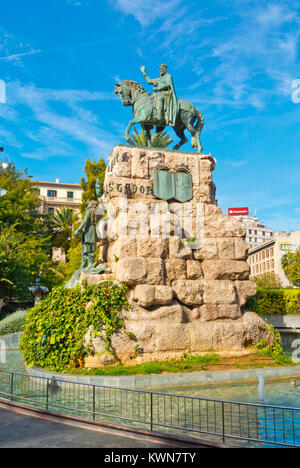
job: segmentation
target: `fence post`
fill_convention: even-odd
[[[222,429],[223,439],[223,443],[225,443],[225,411],[224,402],[222,402]]]
[[[46,392],[46,409],[47,411],[49,407],[48,403],[49,399],[49,379],[47,379]]]
[[[11,382],[10,395],[10,399],[12,403],[13,400],[13,381],[14,375],[15,374],[11,373]]]
[[[93,419],[95,422],[95,385],[93,385]]]
[[[153,394],[151,391],[151,395],[150,406],[151,417],[150,422],[151,420],[150,426],[150,430],[153,431]]]

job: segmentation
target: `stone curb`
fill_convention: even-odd
[[[257,381],[259,376],[264,376],[266,380],[273,380],[289,378],[293,377],[300,378],[300,365],[295,367],[285,367],[239,370],[224,371],[184,373],[176,374],[143,375],[129,376],[82,376],[70,374],[63,374],[35,368],[27,369],[28,374],[32,376],[50,378],[54,377],[58,380],[67,381],[77,383],[91,384],[103,386],[118,387],[132,389],[150,390],[154,389],[159,391],[165,388],[193,385],[208,386],[206,385],[249,383]]]

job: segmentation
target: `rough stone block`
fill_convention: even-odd
[[[204,303],[221,304],[233,304],[237,302],[236,290],[232,281],[226,280],[204,280]]]
[[[148,258],[147,261],[147,274],[146,283],[148,284],[155,285],[164,284],[164,263],[162,259],[158,258]]]
[[[192,257],[192,251],[186,244],[183,239],[178,238],[173,236],[169,238],[169,252],[170,258],[191,259]]]
[[[202,267],[205,279],[210,280],[247,280],[249,277],[250,268],[248,263],[244,261],[226,260],[204,260],[202,263]]]
[[[136,285],[133,291],[132,299],[137,302],[140,306],[145,307],[149,307],[153,305],[155,301],[155,291],[154,286],[146,284]]]
[[[202,269],[201,264],[199,261],[195,260],[187,260],[186,264],[187,266],[187,278],[191,280],[194,280],[203,278],[203,273]]]
[[[141,151],[134,153],[132,157],[132,166],[131,164],[132,172],[132,177],[135,178],[144,179],[148,179],[149,177],[149,160],[148,156],[145,151]]]
[[[226,320],[224,319],[232,320],[236,320],[242,318],[241,311],[239,306],[235,304],[206,304],[200,307],[200,313],[201,321],[205,321]]]
[[[235,258],[234,238],[224,238],[220,239],[217,239],[218,251],[218,255],[220,259],[230,260],[230,259],[234,260]]]
[[[169,259],[165,261],[166,273],[167,279],[169,280],[182,279],[186,278],[186,261],[181,259],[177,259],[175,258],[173,259]]]
[[[203,245],[198,249],[193,250],[195,260],[200,260],[200,261],[204,260],[208,260],[217,259],[218,257],[218,250],[216,240],[207,240],[206,238]]]
[[[203,282],[198,280],[186,280],[182,279],[180,280],[176,280],[172,282],[172,287],[178,300],[182,303],[188,306],[198,306],[203,303],[203,292],[204,288],[203,286]]]
[[[155,291],[154,296],[155,294],[154,304],[157,305],[167,305],[172,303],[173,299],[173,291],[171,287],[162,285],[156,285],[155,287]]]
[[[147,274],[147,262],[145,258],[141,257],[126,257],[119,260],[116,265],[116,278],[118,281],[126,283],[130,285],[145,283],[146,278]]]
[[[235,259],[238,260],[246,260],[248,257],[248,252],[249,248],[244,239],[245,238],[236,238],[234,239],[235,249]]]
[[[170,323],[162,329],[161,324],[157,324],[155,328],[155,347],[156,351],[182,350],[186,350],[190,349],[190,338],[188,333],[186,332],[184,324]]]
[[[238,299],[240,306],[244,306],[246,303],[247,299],[255,295],[257,289],[256,285],[253,281],[249,280],[247,281],[237,281],[235,282],[237,293]]]
[[[230,216],[226,215],[219,215],[210,215],[205,217],[205,237],[212,238],[216,237],[216,233],[218,237],[243,237],[246,233],[246,229],[245,224],[238,220]]]
[[[145,239],[138,239],[137,246],[137,256],[147,257],[162,258],[166,258],[169,248],[169,239],[165,238],[162,239],[152,238],[149,237]]]

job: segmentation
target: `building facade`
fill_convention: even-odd
[[[298,248],[300,248],[300,230],[289,233],[281,232],[265,242],[249,250],[248,262],[250,266],[251,272],[250,278],[258,277],[266,273],[275,273],[280,279],[283,286],[290,286],[290,282],[285,274],[281,264],[282,257],[289,251],[293,252]]]
[[[36,189],[38,191],[41,202],[41,212],[44,214],[54,214],[58,209],[66,207],[72,208],[73,210],[78,211],[81,203],[81,199],[83,190],[79,184],[75,184],[61,183],[57,177],[56,182],[35,181]]]
[[[264,223],[260,222],[258,218],[253,216],[241,216],[237,217],[246,225],[247,232],[246,233],[246,241],[250,249],[254,248],[270,240],[274,235],[274,229],[267,227]]]

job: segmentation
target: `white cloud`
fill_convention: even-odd
[[[43,52],[40,50],[30,50],[30,51],[22,53],[13,54],[7,55],[9,56],[0,57],[0,61],[14,62],[16,64],[20,64],[23,57],[37,54]]]
[[[55,90],[38,88],[33,84],[23,85],[18,82],[8,83],[8,103],[6,107],[8,110],[14,109],[13,119],[25,136],[35,143],[36,148],[30,152],[24,151],[21,155],[26,158],[43,160],[53,156],[74,156],[74,141],[83,145],[93,154],[108,153],[116,142],[113,134],[101,128],[98,123],[98,116],[86,107],[90,102],[115,99],[112,93],[94,92],[83,90]],[[25,107],[26,121],[22,116]],[[19,106],[23,111],[18,112]]]
[[[131,15],[144,27],[149,26],[157,20],[167,17],[173,13],[182,1],[180,0],[110,0],[111,5],[116,9],[126,15]]]

